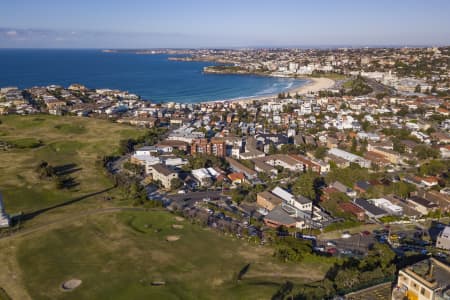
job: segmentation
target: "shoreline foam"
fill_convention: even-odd
[[[281,92],[289,93],[293,96],[297,93],[300,95],[305,95],[309,93],[314,93],[323,90],[331,88],[335,85],[335,81],[331,79],[324,77],[304,77],[298,79],[308,80],[303,86],[287,89]],[[246,103],[254,101],[272,100],[278,97],[278,94],[268,94],[270,95],[258,96],[253,96],[238,98],[223,100],[200,101],[200,104],[209,103],[223,103],[227,102],[234,103]]]

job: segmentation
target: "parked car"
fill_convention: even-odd
[[[337,249],[335,248],[330,248],[327,250],[327,254],[328,252],[329,254],[333,255],[337,253]]]
[[[350,238],[352,235],[348,233],[343,233],[341,236],[341,238],[346,239]]]
[[[325,252],[325,248],[323,247],[314,247],[313,250],[319,252]]]

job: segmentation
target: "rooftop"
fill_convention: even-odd
[[[435,291],[439,289],[444,290],[450,288],[450,280],[449,282],[450,274],[450,266],[447,265],[433,258],[429,258],[431,259],[426,259],[414,264],[408,268],[404,269],[405,272],[417,278],[423,283]]]
[[[366,211],[370,214],[371,214],[375,217],[386,215],[387,213],[386,211],[372,204],[365,199],[356,199],[355,202],[355,204]]]
[[[151,167],[155,170],[155,171],[166,176],[170,175],[171,174],[176,173],[176,172],[166,167],[165,165],[161,164],[156,164]]]
[[[277,196],[273,194],[268,191],[266,191],[259,193],[258,196],[262,197],[269,202],[270,202],[275,205],[281,204],[283,200]]]
[[[281,224],[289,225],[294,224],[296,223],[295,219],[290,216],[289,215],[281,206],[277,206],[265,216],[265,219]]]

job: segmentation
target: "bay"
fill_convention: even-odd
[[[168,60],[168,55],[161,54],[155,55],[139,55],[131,53],[105,53],[99,50],[13,49],[1,49],[0,54],[0,87],[9,86],[16,86],[23,88],[56,84],[66,87],[73,83],[79,83],[91,88],[107,88],[124,90],[139,95],[144,99],[156,102],[167,102],[171,101],[191,103],[206,101],[234,99],[274,94],[304,85],[306,80],[245,75],[203,74],[203,67],[213,64],[208,62],[194,62],[172,61]]]

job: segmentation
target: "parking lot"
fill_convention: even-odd
[[[334,239],[328,240],[317,240],[316,248],[324,252],[328,252],[332,254],[352,255],[360,255],[366,253],[372,247],[376,240],[373,234],[368,234],[358,233],[345,238]],[[336,249],[331,251],[330,249]]]
[[[204,199],[208,199],[212,200],[219,199],[221,196],[221,191],[206,191],[204,192],[192,192],[183,194],[169,195],[168,198],[172,201],[177,201],[194,202],[201,201]]]

